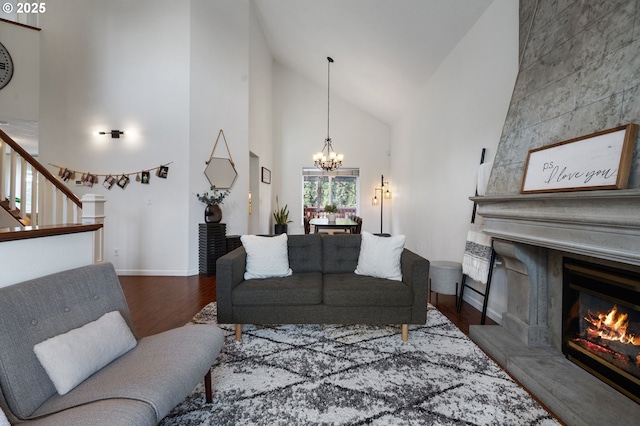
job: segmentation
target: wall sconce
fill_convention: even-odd
[[[112,130],[109,132],[101,131],[97,133],[101,135],[103,135],[110,134],[112,138],[119,138],[121,137],[119,136],[124,134],[124,131],[118,130]]]
[[[383,209],[384,199],[392,199],[392,194],[390,188],[389,182],[384,182],[384,177],[385,176],[381,175],[381,186],[374,189],[374,196],[372,200],[372,205],[377,206],[379,203],[380,207],[380,234],[384,233],[383,232]],[[378,197],[378,192],[380,192],[380,197]]]

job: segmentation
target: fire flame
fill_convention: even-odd
[[[616,305],[606,314],[601,313],[593,314],[590,310],[587,314],[586,321],[594,327],[587,327],[588,334],[592,337],[599,337],[603,339],[614,341],[618,341],[625,344],[630,344],[640,346],[640,337],[632,334],[627,334],[628,320],[628,314],[624,313],[618,313]]]

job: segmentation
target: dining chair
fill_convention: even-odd
[[[357,224],[355,228],[353,233],[357,234],[361,234],[363,218],[356,216],[354,220]]]
[[[334,231],[333,234],[360,234],[361,232],[362,224],[362,220],[359,216],[353,215],[349,217],[350,219],[357,223],[357,225],[347,231]]]
[[[310,220],[309,218],[305,216],[303,220],[304,220],[304,228],[305,234],[310,234]]]

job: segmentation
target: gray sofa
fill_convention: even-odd
[[[406,249],[402,253],[401,259],[402,281],[395,281],[354,274],[360,254],[361,234],[345,235],[308,234],[306,235],[288,235],[288,249],[289,263],[293,273],[290,277],[244,280],[247,253],[242,246],[218,259],[216,269],[217,314],[219,323],[236,324],[236,339],[241,339],[241,324],[402,324],[402,339],[407,340],[408,324],[422,324],[426,323],[429,261]]]
[[[0,289],[0,406],[12,424],[23,422],[36,425],[155,425],[176,405],[186,398],[203,378],[208,385],[207,397],[210,401],[210,367],[220,352],[224,339],[222,331],[217,326],[203,325],[189,325],[137,340],[137,346],[96,372],[68,393],[60,396],[34,353],[34,345],[47,339],[77,328],[97,319],[107,312],[119,311],[132,331],[131,316],[113,265],[106,263],[87,266],[27,281]]]

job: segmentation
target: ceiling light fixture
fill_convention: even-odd
[[[320,169],[326,171],[332,171],[338,169],[342,164],[344,156],[335,152],[333,149],[329,131],[330,129],[330,65],[334,62],[331,57],[327,57],[328,63],[328,83],[327,120],[327,136],[325,140],[323,150],[314,154],[313,157],[314,165]]]

